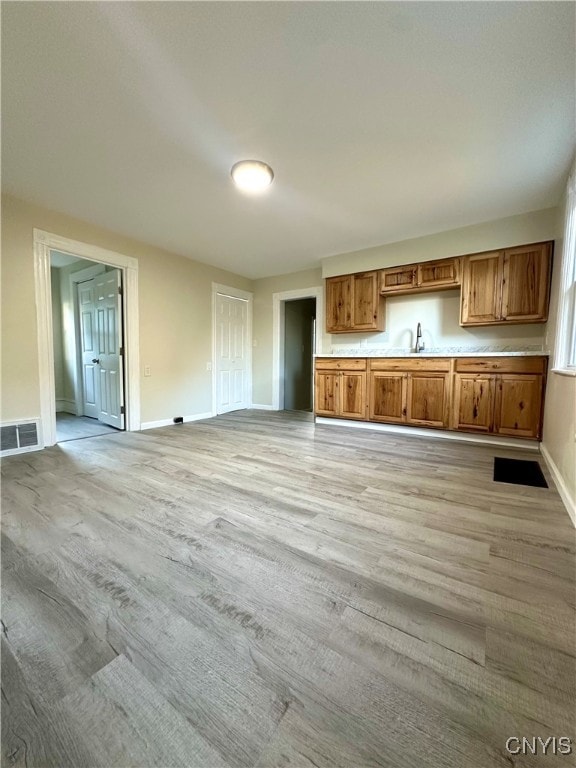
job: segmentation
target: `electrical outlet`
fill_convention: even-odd
[[[151,376],[151,369],[149,365],[146,365],[144,368],[144,376],[148,377]]]

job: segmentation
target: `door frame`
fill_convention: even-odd
[[[43,438],[41,447],[52,446],[57,442],[52,310],[50,271],[51,264],[50,251],[55,250],[115,267],[123,271],[123,293],[122,300],[125,340],[125,421],[126,431],[140,431],[139,333],[138,260],[97,246],[33,228],[35,288],[37,320],[41,431]]]
[[[216,298],[217,294],[247,301],[247,314],[245,334],[245,342],[247,366],[247,377],[246,391],[248,408],[252,405],[253,380],[252,373],[252,344],[253,310],[253,293],[229,286],[213,282],[212,287],[212,359],[211,366],[212,402],[211,413],[213,417],[217,415],[218,392],[217,385],[217,347],[216,330],[217,326],[216,309]]]
[[[291,300],[307,298],[316,298],[316,321],[315,354],[321,354],[323,343],[324,296],[322,287],[313,287],[273,293],[273,359],[272,382],[272,410],[282,410],[284,399],[284,389],[285,303]]]

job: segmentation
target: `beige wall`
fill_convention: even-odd
[[[572,510],[573,518],[576,525],[576,377],[557,374],[553,370],[548,374],[543,432],[543,450],[551,459],[560,475],[564,493]],[[554,351],[560,283],[564,222],[564,205],[558,211],[557,222],[558,237],[556,241],[556,260],[552,283],[550,315],[546,340],[548,350]]]
[[[526,345],[542,348],[544,343],[545,325],[533,324],[469,328],[463,328],[459,326],[460,306],[460,290],[449,290],[415,295],[387,297],[385,301],[385,329],[383,333],[349,334],[332,334],[330,340],[330,349],[324,350],[336,352],[365,345],[367,349],[374,348],[384,349],[401,348],[412,348],[415,343],[416,324],[421,322],[426,350],[436,347],[473,347],[489,345],[508,345],[514,349]]]
[[[253,335],[255,345],[253,349],[253,402],[262,405],[272,405],[273,331],[273,294],[299,289],[322,287],[323,283],[320,269],[298,272],[254,281],[254,312]],[[324,322],[323,318],[319,318],[319,322]]]
[[[211,411],[211,375],[206,369],[206,362],[211,360],[211,281],[247,290],[252,290],[252,281],[110,232],[81,221],[6,196],[2,198],[2,373],[2,421],[39,417],[40,408],[33,258],[33,228],[39,228],[55,234],[95,245],[137,258],[139,263],[141,366],[150,365],[152,376],[141,378],[141,402],[143,422],[207,412]]]
[[[554,239],[557,235],[558,208],[542,210],[408,240],[326,258],[322,262],[322,276],[326,277],[335,275],[399,265],[447,257],[456,256],[545,240]]]

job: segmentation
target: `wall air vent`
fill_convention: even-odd
[[[27,420],[20,423],[9,423],[0,425],[0,455],[4,456],[40,449],[39,432],[39,426],[37,420]]]

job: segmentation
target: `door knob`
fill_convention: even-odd
[[[92,362],[98,364],[100,364],[100,359],[98,359],[94,358],[93,360],[92,358]]]

